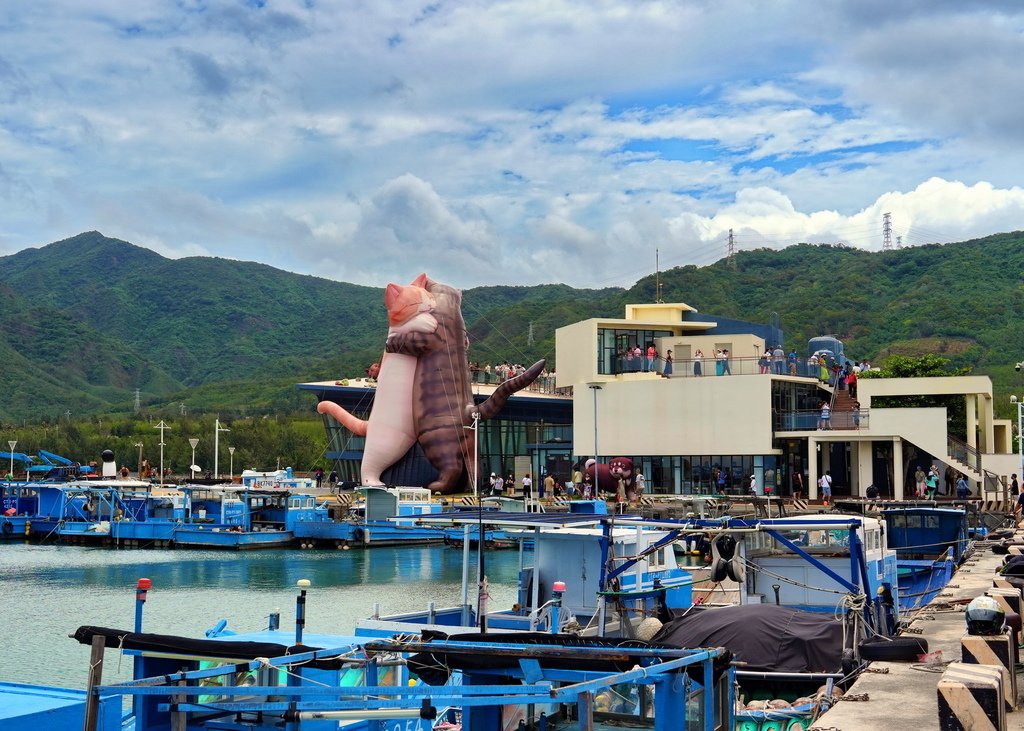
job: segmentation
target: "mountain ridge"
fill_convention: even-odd
[[[264,264],[211,257],[166,258],[145,248],[92,231],[0,258],[0,355],[6,396],[0,400],[0,420],[47,418],[58,409],[82,414],[129,410],[137,387],[150,408],[182,403],[196,411],[214,407],[239,411],[302,407],[294,383],[356,375],[380,356],[387,327],[382,289],[287,272]],[[659,281],[662,301],[684,302],[712,315],[762,322],[779,312],[787,344],[799,350],[808,337],[828,333],[841,337],[852,357],[873,359],[888,352],[936,352],[993,377],[998,389],[1015,385],[1013,366],[1024,354],[1013,352],[1024,336],[1024,232],[1010,232],[964,242],[879,252],[834,245],[799,244],[783,249],[754,249],[706,266],[686,265],[644,277],[628,288],[577,289],[565,284],[478,287],[464,290],[464,309],[474,362],[553,360],[555,329],[590,317],[621,317],[626,303],[653,302]]]

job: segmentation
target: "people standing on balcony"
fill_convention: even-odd
[[[504,482],[503,478],[499,475],[495,476],[492,472],[492,494],[499,497],[502,496],[504,488]]]
[[[785,371],[785,365],[786,355],[780,344],[776,346],[772,353],[776,374],[783,375]]]
[[[729,360],[728,350],[724,348],[720,350],[716,350],[716,363],[717,375],[731,375]]]
[[[770,355],[767,351],[765,354],[762,354],[758,361],[759,370],[759,374],[764,374],[768,373],[769,369],[770,361]]]
[[[670,378],[673,372],[673,357],[672,350],[668,350],[665,357],[663,369],[662,376],[666,378]]]
[[[860,405],[859,401],[853,401],[853,407],[851,411],[853,424],[855,429],[859,429],[861,416],[860,411]]]
[[[788,367],[789,375],[794,376],[798,375],[798,366],[799,358],[795,350],[792,350],[788,355]]]
[[[915,473],[915,493],[917,498],[923,498],[927,487],[927,475],[919,464]]]
[[[702,360],[704,357],[702,350],[697,349],[694,355],[693,366],[693,374],[698,377],[702,376]]]
[[[824,400],[822,400],[819,405],[820,413],[819,417],[818,430],[826,430],[830,429],[831,408],[828,402]]]

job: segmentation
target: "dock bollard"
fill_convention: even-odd
[[[135,620],[134,631],[141,634],[143,627],[143,610],[147,597],[148,590],[152,589],[152,581],[148,578],[139,578],[137,582],[136,593]]]
[[[997,731],[1003,731],[1006,727],[1006,712],[1004,700],[1004,669],[985,665],[975,665],[953,662],[947,668],[937,686],[939,724],[942,729],[960,729],[993,728]]]
[[[299,591],[296,601],[295,636],[295,645],[302,645],[303,632],[305,621],[306,590],[311,586],[311,581],[307,579],[301,579],[297,581]]]

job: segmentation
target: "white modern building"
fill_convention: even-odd
[[[808,365],[807,346],[786,349],[787,358],[764,365],[763,354],[783,341],[778,326],[753,324],[702,314],[684,303],[627,305],[623,319],[590,319],[560,328],[556,334],[557,387],[573,387],[573,452],[578,459],[596,455],[602,462],[614,457],[631,457],[655,491],[673,493],[747,490],[753,474],[759,493],[767,486],[776,494],[789,495],[800,488],[804,496],[817,497],[817,479],[826,470],[832,474],[834,495],[862,496],[873,482],[887,498],[908,498],[916,467],[937,464],[944,478],[941,492],[950,492],[957,472],[965,474],[975,495],[1018,471],[1019,457],[1011,452],[1011,422],[994,418],[992,384],[987,376],[890,379],[860,378],[858,384],[859,410],[848,394],[819,381],[819,369]],[[924,408],[896,407],[894,397],[921,396],[946,397],[947,406]],[[827,429],[819,429],[821,401],[833,404]],[[966,425],[964,439],[953,438],[948,427],[952,419]],[[650,369],[645,353],[652,342],[660,356]],[[673,373],[664,378],[664,355],[673,354]],[[640,360],[627,354],[638,345],[644,355]]]

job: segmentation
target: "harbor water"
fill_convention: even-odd
[[[124,550],[11,543],[0,544],[0,658],[0,680],[83,688],[86,680],[89,650],[68,637],[81,624],[132,630],[134,619],[135,583],[142,576],[154,581],[145,608],[144,631],[198,637],[224,617],[230,630],[244,632],[266,628],[269,613],[280,609],[282,630],[294,625],[296,581],[307,578],[313,583],[307,594],[307,631],[348,634],[358,618],[370,616],[378,603],[383,613],[423,610],[432,600],[438,608],[461,604],[462,550],[441,546],[409,547],[343,551],[285,550],[240,552],[169,550]],[[519,552],[508,550],[485,553],[491,609],[510,606],[515,600]],[[103,678],[110,682],[131,678],[131,663],[108,652]],[[470,571],[470,604],[476,605],[476,555]]]

